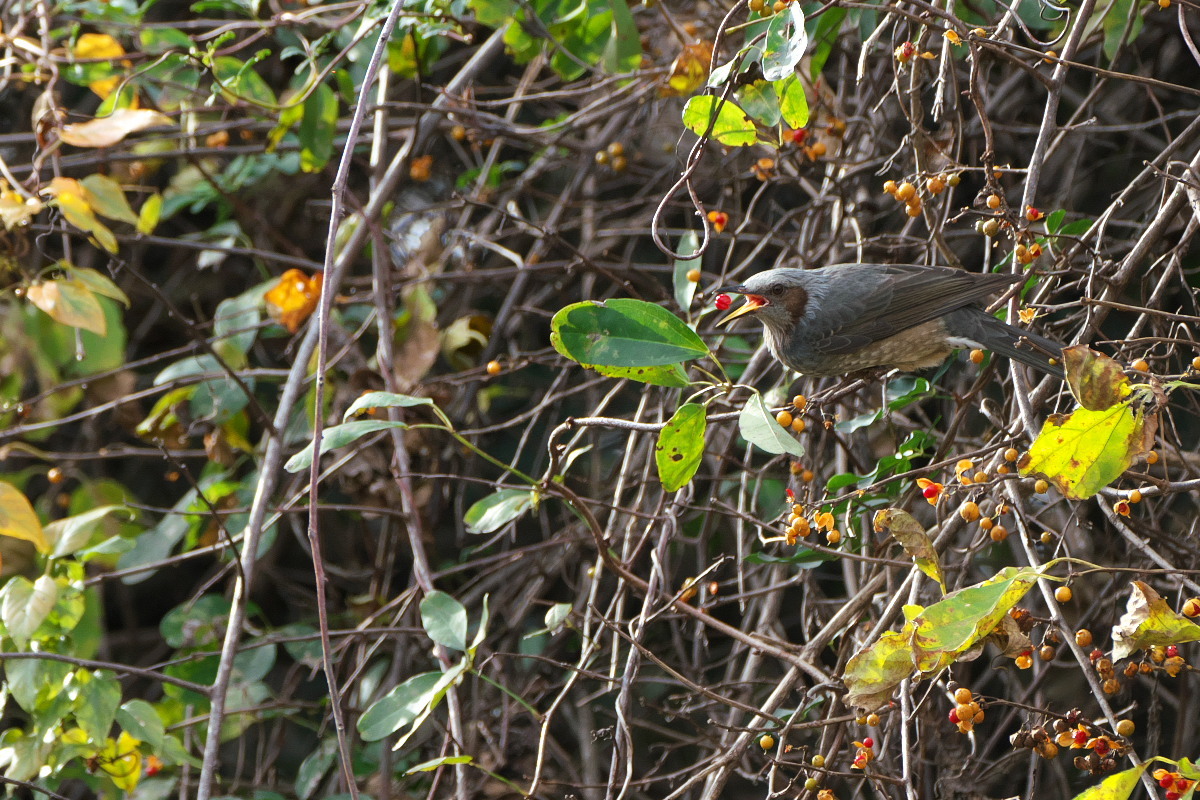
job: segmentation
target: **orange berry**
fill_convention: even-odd
[[[826,145],[822,141],[818,141],[808,148],[807,153],[811,159],[816,159],[825,155],[827,151]]]
[[[914,185],[906,181],[905,181],[897,188],[895,196],[901,201],[906,203],[911,199],[916,196],[916,189]]]
[[[841,541],[842,535],[838,530],[835,529],[827,532],[826,537],[828,544],[833,545],[837,545]]]
[[[1043,479],[1037,479],[1034,484],[1034,489],[1036,493],[1043,494],[1049,490],[1049,485],[1047,481]]]
[[[965,687],[959,687],[954,694],[954,699],[957,704],[964,705],[971,702],[973,698],[973,694],[971,690]]]
[[[806,428],[806,423],[804,419],[800,417],[795,417],[790,424],[792,431],[798,434],[803,432]]]
[[[499,374],[502,370],[502,366],[498,360],[491,360],[486,366],[486,371],[488,375],[494,376]]]
[[[1075,634],[1075,643],[1081,647],[1087,647],[1091,645],[1093,641],[1093,637],[1091,633],[1088,629],[1078,629]]]
[[[1118,735],[1125,737],[1131,736],[1135,731],[1135,725],[1133,721],[1129,719],[1123,719],[1118,721],[1115,730]]]
[[[1128,497],[1128,501],[1135,504],[1140,502],[1143,498],[1142,491],[1135,489],[1130,492]]]
[[[984,359],[984,351],[980,349],[971,349],[969,356],[971,362],[977,365],[982,363]]]
[[[1137,359],[1131,364],[1131,368],[1136,371],[1143,372],[1148,372],[1150,368],[1148,362],[1144,359]]]
[[[1192,359],[1191,364],[1192,369],[1196,370],[1200,370],[1200,356],[1197,356]]]
[[[1009,447],[1005,450],[1003,454],[1004,459],[1009,462],[1015,462],[1020,455],[1018,449]]]
[[[1001,197],[997,194],[990,194],[985,201],[988,208],[994,210],[999,208],[1001,204]]]
[[[988,481],[989,477],[987,473],[983,471],[979,471],[974,474],[973,479],[973,483],[985,483]]]
[[[922,212],[922,206],[919,199],[914,199],[914,201],[906,204],[905,210],[907,215],[911,218],[915,218],[920,216]]]
[[[700,282],[701,275],[701,271],[698,269],[690,269],[686,274],[686,278],[689,282],[694,283]]]
[[[464,126],[460,125],[454,125],[451,129],[451,137],[456,141],[460,142],[465,140],[467,136],[467,132]]]
[[[770,734],[763,734],[758,741],[759,745],[764,751],[768,751],[774,748],[775,744],[775,738]]]
[[[995,521],[989,517],[985,517],[979,521],[979,526],[982,530],[987,531],[991,530],[995,525]]]
[[[616,156],[611,159],[611,166],[614,171],[619,172],[623,172],[627,167],[627,160],[625,156]]]
[[[811,483],[814,479],[814,471],[806,469],[801,473],[800,477],[802,482],[807,483]]]
[[[1057,602],[1062,603],[1069,602],[1073,596],[1073,592],[1069,586],[1060,586],[1055,589],[1054,596]]]
[[[1146,454],[1145,459],[1147,464],[1155,464],[1160,459],[1156,451],[1151,451]]]
[[[65,479],[65,475],[62,469],[56,466],[49,469],[46,475],[47,480],[52,484],[61,484]]]
[[[1056,654],[1056,648],[1050,645],[1043,645],[1039,650],[1039,658],[1044,662],[1052,661]]]
[[[611,159],[606,151],[601,150],[596,152],[594,155],[595,162],[599,165],[607,165]]]
[[[1031,668],[1033,662],[1031,656],[1028,654],[1021,654],[1015,658],[1015,664],[1017,668],[1023,670]]]
[[[789,427],[793,421],[793,415],[789,412],[784,410],[777,413],[775,418],[778,424],[783,427]]]
[[[792,398],[792,405],[797,411],[802,411],[808,406],[808,402],[805,396],[798,394]]]
[[[944,191],[946,187],[945,181],[939,176],[935,176],[928,179],[926,183],[926,188],[929,193],[933,195],[937,195]]]
[[[997,543],[1002,542],[1008,537],[1008,531],[1003,525],[996,525],[989,531],[989,535],[992,540]]]
[[[883,189],[887,194],[895,196],[899,185],[893,180],[887,180],[883,185]],[[1199,356],[1196,360],[1200,360]]]
[[[973,522],[979,519],[980,515],[980,510],[978,504],[972,501],[967,501],[962,504],[959,509],[959,516],[966,522]]]
[[[610,156],[615,157],[624,155],[625,151],[622,143],[614,141],[607,146],[607,151]]]
[[[1182,611],[1183,615],[1192,618],[1200,616],[1200,597],[1194,597],[1189,599],[1183,604]]]

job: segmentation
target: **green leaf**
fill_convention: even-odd
[[[768,26],[762,62],[763,76],[770,82],[794,75],[795,68],[802,58],[808,45],[808,36],[800,3],[793,3],[784,10],[773,15]]]
[[[780,99],[780,112],[785,123],[792,129],[800,129],[808,124],[810,117],[810,111],[803,85],[797,76],[790,76],[775,84],[776,90]]]
[[[377,741],[386,737],[418,718],[429,706],[443,673],[435,671],[415,675],[393,689],[367,709],[357,722],[357,730],[364,741]]]
[[[143,699],[133,699],[120,706],[115,713],[116,721],[122,730],[127,731],[136,738],[148,744],[153,751],[160,751],[165,735],[165,729],[162,719],[153,705]]]
[[[673,492],[687,484],[695,474],[702,460],[705,442],[706,410],[703,405],[690,403],[680,407],[659,433],[655,454],[659,477],[666,491]]]
[[[311,92],[303,104],[303,115],[299,130],[299,138],[301,146],[301,169],[305,172],[318,172],[328,163],[332,153],[338,118],[338,101],[336,93],[329,85],[321,83]]]
[[[815,43],[810,59],[810,80],[815,84],[837,40],[841,25],[847,13],[846,9],[838,7],[826,7],[817,21],[812,39]]]
[[[338,754],[336,738],[329,737],[325,739],[306,757],[297,770],[294,788],[297,796],[302,800],[307,800],[312,797],[320,786],[321,781],[335,762]]]
[[[404,429],[408,427],[407,423],[397,421],[379,420],[360,420],[329,427],[323,431],[320,451],[320,455],[348,445],[363,437],[379,431],[391,429]],[[285,465],[285,469],[292,474],[311,467],[313,459],[313,449],[311,441],[305,448],[290,458]]]
[[[422,624],[427,634],[435,642],[452,649],[465,652],[467,648],[467,631],[468,623],[466,609],[460,602],[445,592],[435,591],[427,595],[420,604]]]
[[[58,265],[67,272],[74,280],[88,288],[95,294],[113,299],[128,307],[130,303],[128,296],[108,277],[93,269],[75,266],[65,261],[60,261]]]
[[[433,400],[426,397],[420,397],[381,391],[376,391],[363,394],[353,402],[343,415],[343,421],[348,421],[357,414],[368,409],[374,409],[400,407],[404,408],[422,406],[436,407]]]
[[[212,72],[221,84],[220,94],[229,103],[248,102],[266,108],[276,105],[276,96],[264,79],[255,72],[253,64],[249,64],[231,56],[220,56],[212,60]]]
[[[614,299],[603,303],[589,301],[574,304],[560,310],[551,321],[551,342],[559,353],[581,364],[611,367],[641,367],[675,365],[680,362],[709,355],[708,346],[684,322],[659,305],[632,299]]]
[[[799,549],[784,555],[775,555],[759,551],[750,553],[743,559],[746,563],[755,564],[785,564],[800,570],[811,569],[829,561],[835,560],[837,556],[833,554],[807,549]]]
[[[719,98],[712,95],[698,95],[689,99],[684,109],[682,117],[683,124],[698,136],[703,137],[707,134],[721,144],[729,146],[750,146],[757,142],[758,136],[756,127],[743,110],[730,100],[725,100],[718,105]],[[709,135],[710,124],[712,129]]]
[[[780,101],[773,83],[765,81],[757,81],[739,89],[736,94],[738,104],[745,110],[748,115],[760,124],[770,128],[778,124],[781,118]]]
[[[55,558],[61,558],[72,555],[87,544],[96,528],[107,515],[120,511],[133,518],[133,512],[125,506],[107,505],[98,507],[84,513],[54,521],[45,526],[44,532],[52,549],[51,556]]]
[[[89,195],[88,199],[93,211],[107,218],[136,225],[139,219],[133,211],[119,183],[110,177],[99,174],[91,174],[79,181],[88,191]]]
[[[518,489],[501,489],[477,501],[469,508],[464,516],[467,532],[473,534],[484,534],[493,532],[524,514],[534,503],[537,497],[536,490]]]
[[[445,765],[464,764],[473,762],[473,757],[469,755],[460,755],[456,756],[446,756],[430,760],[417,765],[407,770],[404,774],[409,775],[421,772],[429,772]]]
[[[633,380],[643,383],[674,388],[686,388],[690,382],[681,364],[673,364],[664,366],[618,367],[589,364],[580,364],[585,368],[594,370],[599,374],[609,377]]]
[[[75,716],[77,722],[93,741],[102,741],[109,735],[121,698],[122,692],[120,683],[113,673],[101,670],[94,673],[80,669],[74,674],[71,688],[75,705]]]
[[[46,618],[54,607],[58,594],[58,587],[55,580],[44,574],[32,582],[20,574],[11,578],[0,591],[0,618],[9,636],[13,638],[19,648],[24,649],[30,638]]]
[[[801,458],[805,451],[800,442],[778,423],[760,394],[755,393],[748,400],[739,416],[738,422],[740,435],[752,444],[768,453],[779,455],[788,454]]]
[[[676,303],[685,314],[690,310],[698,284],[699,283],[688,280],[687,275],[693,269],[699,270],[702,265],[702,258],[698,256],[693,258],[681,259],[676,259],[673,268],[673,292]],[[694,253],[699,250],[699,237],[695,231],[689,230],[680,238],[679,251]]]

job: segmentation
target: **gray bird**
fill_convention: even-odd
[[[981,302],[1026,278],[1009,274],[978,274],[945,267],[912,265],[844,264],[809,270],[797,268],[772,269],[753,275],[743,284],[723,287],[720,291],[745,295],[746,303],[721,320],[722,326],[741,316],[753,314],[762,322],[770,352],[792,370],[811,376],[837,376],[874,367],[891,367],[908,372],[938,365],[955,349],[968,347],[990,350],[1061,378],[1062,346],[1037,334],[1010,326],[985,311]]]

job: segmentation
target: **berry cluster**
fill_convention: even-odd
[[[953,698],[955,705],[948,714],[949,721],[957,726],[959,732],[966,734],[972,732],[975,725],[982,722],[985,718],[982,703],[974,698],[972,691],[965,687],[958,687],[954,692]]]
[[[1108,734],[1100,725],[1084,719],[1081,710],[1073,709],[1064,717],[1055,720],[1052,725],[1053,734],[1043,725],[1022,728],[1010,737],[1013,747],[1032,749],[1044,758],[1051,759],[1057,756],[1061,748],[1092,751],[1075,757],[1073,762],[1076,767],[1096,775],[1107,773],[1115,769],[1118,760],[1128,752],[1130,745],[1126,738],[1134,732],[1134,723],[1126,718],[1117,723],[1115,736]]]
[[[832,513],[828,512],[818,512],[812,515],[811,521],[803,506],[797,503],[793,505],[785,534],[786,542],[790,545],[795,545],[798,540],[806,538],[812,533],[814,528],[826,531],[825,537],[828,544],[835,547],[841,540],[843,534],[835,528],[836,522]]]
[[[1187,779],[1180,773],[1160,768],[1152,773],[1159,786],[1165,789],[1165,800],[1178,800],[1188,793],[1196,781]]]
[[[883,186],[883,191],[905,205],[907,215],[914,218],[921,215],[923,203],[916,186],[907,180],[899,183],[893,180],[887,180]],[[927,178],[925,184],[926,190],[931,197],[941,194],[948,187],[957,186],[961,180],[959,174],[939,174]]]

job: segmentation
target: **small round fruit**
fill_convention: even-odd
[[[1140,502],[1143,498],[1142,492],[1136,489],[1131,491],[1128,497],[1128,501],[1135,504]]]
[[[880,723],[880,716],[876,713],[872,713],[867,716],[867,725],[873,727],[877,727]]]
[[[1034,484],[1034,491],[1039,494],[1045,494],[1049,489],[1049,485],[1047,481],[1043,479],[1037,479]]]
[[[1067,603],[1073,598],[1073,592],[1069,586],[1058,586],[1054,592],[1054,596],[1057,602],[1062,603]]]
[[[491,360],[486,366],[486,371],[488,375],[494,376],[499,374],[502,370],[502,366],[498,360]]]
[[[989,536],[993,541],[998,543],[1006,540],[1009,534],[1009,533],[1005,527],[1001,525],[995,525],[989,532]]]
[[[718,294],[715,299],[715,307],[719,310],[723,311],[728,309],[732,303],[732,299],[726,294]]]
[[[1131,364],[1131,368],[1136,371],[1143,372],[1148,372],[1150,368],[1148,362],[1144,359],[1137,359]]]
[[[761,736],[758,742],[761,749],[768,751],[774,748],[775,744],[775,737],[768,733]]]
[[[905,210],[907,215],[912,218],[915,218],[920,216],[922,212],[922,206],[919,199],[914,199],[913,201],[906,204]]]
[[[1200,616],[1200,597],[1193,597],[1184,602],[1182,609],[1182,613],[1189,618]]]
[[[778,424],[783,427],[787,427],[791,425],[793,421],[793,415],[788,411],[784,410],[777,413],[775,419]]]
[[[874,744],[873,738],[869,737],[865,737],[862,741],[863,746],[867,748],[873,748]]]
[[[826,761],[825,757],[821,754],[817,754],[812,757],[811,761],[811,765],[817,769],[824,768]]]
[[[901,201],[906,203],[916,195],[916,189],[914,185],[906,181],[898,186],[895,196]]]
[[[826,533],[826,539],[828,544],[836,546],[841,541],[842,535],[838,530],[834,529]]]
[[[56,466],[49,469],[46,475],[47,480],[52,484],[61,484],[65,479],[65,475],[62,469]]]
[[[1135,723],[1129,719],[1123,719],[1118,721],[1115,730],[1118,735],[1125,737],[1131,736],[1135,731]]]
[[[926,188],[929,193],[933,195],[937,195],[944,191],[946,187],[945,181],[939,176],[929,177],[926,183]]]
[[[816,159],[823,157],[827,152],[827,147],[822,141],[817,141],[807,150],[808,154],[811,158]]]
[[[622,143],[614,141],[607,146],[607,151],[610,156],[615,157],[624,155],[625,151]]]
[[[799,411],[802,411],[808,406],[808,399],[803,395],[798,394],[792,398],[791,402],[794,408]]]
[[[1010,462],[1016,462],[1020,454],[1018,450],[1010,447],[1005,450],[1003,454],[1005,461]]]
[[[980,510],[978,504],[972,501],[966,501],[959,509],[959,516],[966,522],[973,522],[979,519],[980,515]]]
[[[960,184],[961,180],[961,175],[957,173],[953,173],[947,177],[947,184],[951,187],[956,187]]]
[[[1174,644],[1166,645],[1165,651],[1165,655],[1169,658],[1173,658],[1179,656],[1179,650],[1178,646]]]
[[[820,785],[819,779],[815,777],[810,777],[805,780],[804,788],[809,791],[814,791],[818,789]]]
[[[601,150],[596,152],[594,155],[594,159],[597,164],[602,166],[608,164],[610,160],[609,154],[605,151]]]
[[[984,351],[980,349],[971,349],[969,357],[971,362],[977,365],[982,363],[984,359]]]
[[[1052,533],[1048,531],[1043,531],[1040,537],[1040,541],[1045,545],[1050,545],[1054,541],[1054,537]]]
[[[701,271],[698,269],[690,269],[686,274],[686,278],[689,282],[694,283],[700,282],[701,275]]]
[[[1039,658],[1044,662],[1048,662],[1053,660],[1056,654],[1056,648],[1050,645],[1043,645],[1039,650]]]
[[[806,421],[800,417],[795,417],[790,424],[792,431],[796,433],[801,433],[805,431],[806,427]]]
[[[983,471],[979,471],[974,474],[973,478],[973,482],[978,484],[981,483],[986,483],[989,479],[987,472]]]
[[[814,479],[815,476],[813,470],[805,469],[800,476],[801,481],[805,483],[811,483]]]
[[[1015,664],[1018,669],[1024,670],[1032,667],[1032,658],[1026,652],[1016,657]]]
[[[1152,465],[1158,462],[1159,456],[1156,451],[1149,451],[1145,457],[1146,463]]]
[[[1200,356],[1197,356],[1192,359],[1191,364],[1192,369],[1196,370],[1200,370]]]
[[[464,126],[460,125],[454,125],[451,129],[451,137],[456,141],[461,142],[467,138],[467,132]]]
[[[971,690],[965,687],[959,687],[954,693],[954,699],[957,704],[962,705],[969,703],[973,700],[973,694]]]
[[[1075,640],[1077,645],[1081,647],[1087,647],[1091,645],[1093,641],[1092,633],[1087,629],[1078,629],[1075,634]]]
[[[883,185],[883,189],[887,194],[895,196],[898,189],[898,184],[893,180],[887,180]],[[1200,360],[1199,356],[1196,360]]]
[[[979,526],[981,530],[988,531],[992,529],[995,525],[995,521],[989,517],[985,517],[979,521]]]
[[[997,194],[990,194],[985,201],[988,208],[994,210],[999,208],[1001,204],[1001,197]]]
[[[981,232],[986,236],[990,238],[996,237],[1000,231],[1000,224],[999,220],[993,218],[987,220],[983,223]]]
[[[614,171],[619,172],[623,172],[627,167],[627,158],[622,155],[620,156],[614,156],[611,160],[611,166]]]

